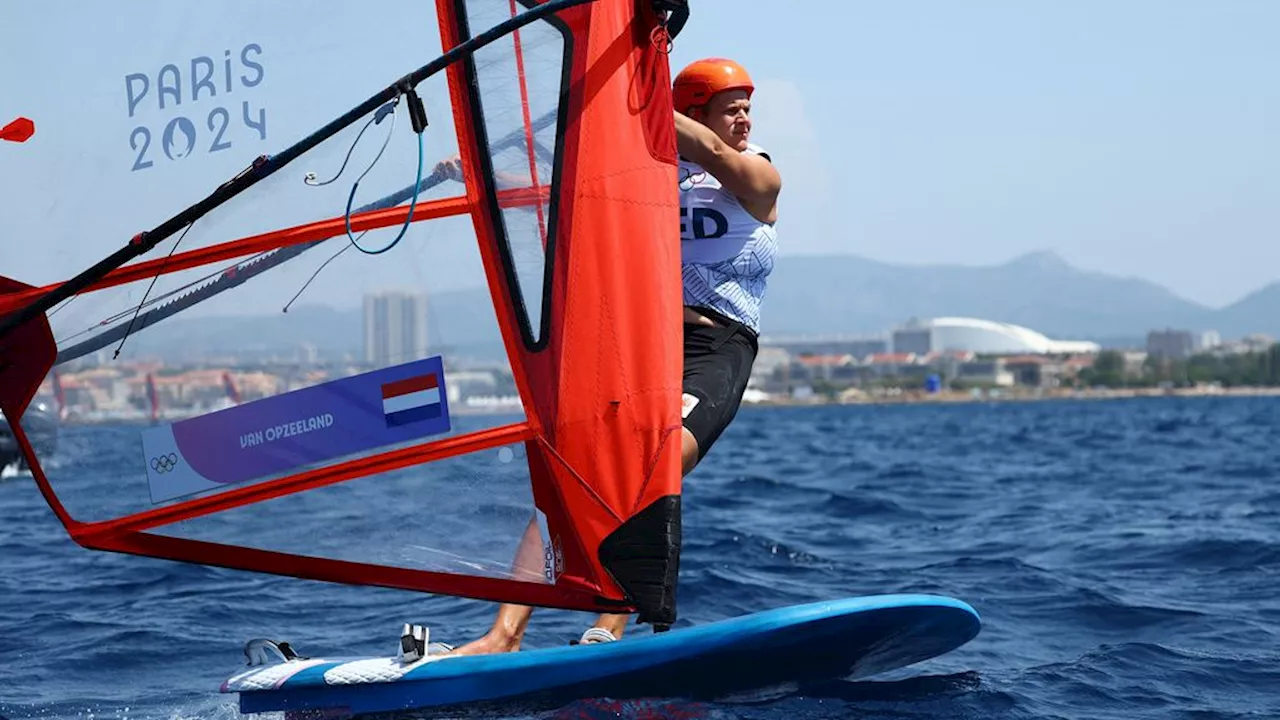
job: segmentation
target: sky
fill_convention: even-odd
[[[784,178],[778,233],[784,255],[840,253],[905,264],[996,264],[1029,252],[1051,250],[1079,268],[1152,280],[1191,300],[1217,307],[1280,278],[1280,85],[1278,81],[1280,4],[1271,0],[850,1],[693,0],[693,14],[671,53],[672,72],[698,57],[723,55],[744,63],[757,82],[754,140],[769,149]],[[113,5],[64,0],[43,4],[12,3],[0,28],[0,123],[23,113],[37,119],[37,137],[25,145],[0,144],[0,271],[28,282],[50,282],[70,276],[239,171],[254,154],[275,152],[400,74],[440,54],[432,3],[414,0],[326,4],[318,22],[296,12],[301,2],[262,3],[238,0],[207,8],[141,0],[123,15]],[[178,110],[157,108],[156,71],[168,61],[188,70],[194,57],[209,57],[217,84],[228,52],[234,63],[234,91],[186,105],[200,146],[181,165],[160,155],[164,128]],[[321,163],[280,180],[285,192],[241,215],[237,231],[258,231],[263,219],[315,219],[315,198],[323,198],[327,215],[339,215],[354,173],[324,189],[302,187],[297,176],[307,169],[331,177],[355,131]],[[360,189],[365,200],[411,181],[416,148],[401,127],[387,154]],[[428,82],[428,113],[437,128],[427,151],[429,163],[456,147],[440,82]],[[345,256],[316,281],[315,293],[337,291],[362,272],[371,279],[388,266]],[[420,268],[463,250],[438,244],[415,255]],[[142,136],[132,135],[140,125],[151,133],[150,168],[134,171]],[[351,164],[362,172],[383,138],[372,133]],[[129,75],[150,75],[149,94],[131,106]],[[320,260],[287,277],[286,300]],[[227,152],[208,152],[222,123]],[[266,67],[257,85],[255,71],[245,58]],[[265,109],[265,138],[254,125]]]
[[[1273,31],[1280,26],[1280,4],[1271,0],[998,0],[793,3],[697,0],[688,26],[675,43],[673,68],[703,56],[730,56],[745,65],[760,87],[754,103],[755,141],[771,149],[784,179],[778,238],[785,253],[852,253],[895,263],[995,264],[1037,250],[1051,250],[1079,268],[1153,280],[1194,301],[1218,307],[1280,277],[1280,46]]]

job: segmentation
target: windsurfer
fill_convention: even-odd
[[[684,301],[684,337],[682,473],[688,474],[701,460],[735,416],[744,393],[758,349],[760,309],[777,247],[775,227],[781,180],[767,153],[750,142],[752,81],[740,64],[721,57],[696,61],[682,70],[673,83],[674,117],[679,155],[680,211]],[[477,654],[518,650],[533,609],[524,605],[503,604],[489,633],[455,650],[454,654]],[[583,634],[580,643],[606,642],[621,638],[630,615],[605,614]],[[520,552],[516,565],[526,555],[529,562],[541,561],[541,553]],[[540,536],[532,525],[525,539],[536,544]]]

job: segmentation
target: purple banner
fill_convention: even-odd
[[[153,503],[269,476],[386,446],[447,432],[451,429],[442,362],[439,356],[336,380],[148,430],[143,432],[143,444]]]

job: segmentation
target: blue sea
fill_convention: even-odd
[[[1123,400],[931,405],[746,408],[703,464],[686,481],[681,617],[696,623],[814,600],[894,592],[937,592],[968,601],[983,617],[983,632],[961,649],[885,677],[837,684],[757,703],[586,700],[528,717],[860,718],[1188,718],[1280,718],[1280,400],[1264,398],[1150,398]],[[488,603],[274,577],[84,550],[69,540],[27,475],[0,480],[0,716],[7,718],[238,718],[235,696],[218,694],[220,681],[243,668],[242,644],[252,636],[286,637],[307,654],[393,654],[400,622],[420,620],[455,642],[481,635],[493,617]],[[528,648],[563,644],[580,634],[591,618],[581,612],[539,611],[525,640]],[[333,493],[307,505],[308,524],[361,513]],[[111,456],[112,429],[84,428],[75,448],[87,458]],[[355,548],[376,539],[333,531],[332,543]],[[76,480],[110,493],[110,481],[86,469]],[[422,523],[442,521],[424,507]]]

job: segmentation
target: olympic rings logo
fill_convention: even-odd
[[[679,188],[683,191],[691,190],[696,184],[700,183],[705,179],[706,175],[705,171],[694,173],[686,168],[679,168]]]
[[[175,452],[151,458],[150,463],[151,469],[159,474],[164,474],[174,469],[178,463],[178,458]]]

